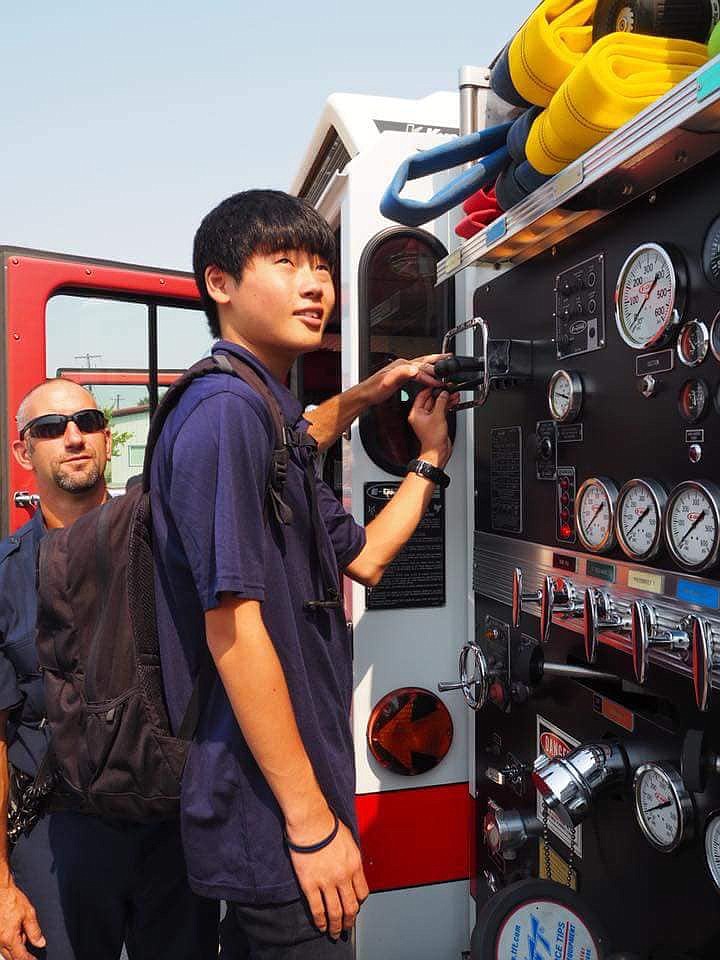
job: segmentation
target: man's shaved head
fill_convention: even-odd
[[[60,378],[46,380],[32,388],[21,401],[15,418],[20,432],[28,422],[38,416],[50,413],[60,413],[73,412],[65,409],[69,402],[75,410],[97,408],[97,404],[93,394],[75,382]]]
[[[101,494],[105,491],[104,473],[111,451],[110,431],[107,426],[99,430],[83,432],[74,421],[69,419],[62,434],[56,437],[32,437],[32,429],[21,439],[14,440],[12,446],[15,457],[22,468],[35,473],[41,498],[57,498],[58,491],[78,496]],[[92,393],[73,381],[57,378],[40,383],[27,393],[19,405],[16,417],[19,433],[34,419],[50,414],[58,414],[68,417],[85,409],[97,409],[97,403]]]

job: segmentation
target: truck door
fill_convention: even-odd
[[[1,249],[4,284],[1,319],[3,333],[0,442],[2,462],[2,497],[0,511],[0,531],[3,535],[27,521],[34,507],[32,476],[19,468],[9,454],[9,441],[18,435],[14,415],[23,396],[46,377],[64,376],[86,385],[109,415],[114,434],[113,455],[107,471],[111,490],[122,490],[128,477],[140,470],[150,414],[160,394],[178,373],[208,350],[211,340],[199,303],[192,275],[6,248]]]

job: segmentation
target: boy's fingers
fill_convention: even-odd
[[[360,906],[351,883],[347,883],[339,888],[340,898],[342,904],[343,914],[343,929],[347,930],[351,929],[354,924]]]
[[[42,948],[46,946],[46,942],[39,924],[35,910],[33,908],[28,914],[24,922],[24,929],[26,935],[34,947]]]
[[[327,919],[324,904],[319,889],[315,889],[312,893],[306,893],[306,897],[308,904],[315,926],[320,930],[324,932],[327,928]]]
[[[361,904],[366,900],[369,895],[369,889],[365,877],[364,872],[361,867],[353,876],[352,881],[356,897]]]
[[[343,920],[343,911],[337,889],[332,886],[323,890],[323,895],[328,923],[328,932],[331,937],[338,938],[342,930]]]

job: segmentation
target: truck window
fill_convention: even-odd
[[[123,492],[128,479],[141,471],[151,413],[165,390],[181,372],[207,352],[212,341],[201,310],[194,308],[61,293],[49,299],[46,310],[46,372],[48,377],[62,376],[78,382],[93,393],[99,406],[107,412],[113,434],[112,456],[107,468],[108,485],[112,491]]]
[[[361,260],[359,273],[361,360],[360,375],[363,379],[394,359],[414,357],[439,352],[443,336],[454,323],[454,288],[452,280],[439,287],[435,287],[436,263],[446,255],[446,250],[436,238],[419,230],[390,230],[370,242]],[[412,389],[403,389],[384,403],[372,408],[361,418],[360,431],[363,444],[371,459],[384,470],[396,475],[404,475],[407,462],[417,456],[419,447],[407,420],[414,396]]]

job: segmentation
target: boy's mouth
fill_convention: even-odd
[[[324,313],[323,308],[304,308],[300,310],[294,311],[293,315],[299,318],[309,325],[318,329],[322,326]]]

